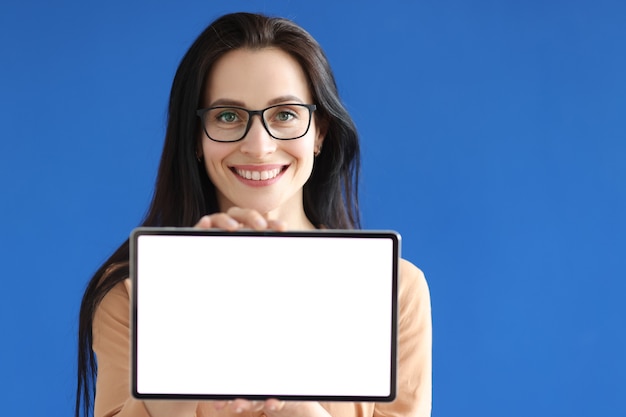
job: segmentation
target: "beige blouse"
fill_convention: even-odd
[[[392,403],[365,403],[331,402],[321,404],[333,417],[398,417],[403,416],[426,417],[431,415],[431,354],[432,336],[430,299],[428,287],[422,272],[408,261],[402,260],[400,264],[399,291],[397,397]],[[93,324],[93,349],[97,357],[98,367],[94,417],[151,417],[141,401],[134,399],[130,393],[130,331],[129,322],[131,282],[127,279],[116,286],[106,295],[97,309]],[[196,412],[196,417],[262,417],[262,411],[236,414],[226,410],[216,411],[208,401],[199,405]]]

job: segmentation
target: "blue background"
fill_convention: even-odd
[[[403,234],[404,256],[423,268],[431,286],[434,329],[434,416],[626,416],[626,272],[626,3],[620,0],[478,1],[444,0],[364,2],[312,1],[39,1],[28,0],[0,5],[0,95],[1,267],[0,316],[3,337],[0,345],[1,407],[3,415],[70,415],[73,406],[77,317],[80,298],[90,276],[141,219],[149,203],[162,144],[169,87],[180,58],[201,30],[221,13],[242,10],[289,16],[308,30],[322,43],[334,68],[344,101],[359,127],[363,145],[362,206],[366,228],[395,228]]]

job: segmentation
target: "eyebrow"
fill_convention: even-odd
[[[283,95],[270,100],[268,103],[269,106],[282,103],[295,103],[304,104],[304,101],[298,97],[294,95]],[[228,106],[245,107],[245,103],[240,101],[226,98],[221,98],[214,101],[207,107]]]

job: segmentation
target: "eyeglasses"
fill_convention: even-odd
[[[312,114],[317,109],[315,104],[280,104],[271,106],[261,110],[249,110],[240,107],[226,106],[219,106],[201,109],[197,110],[197,114],[202,121],[204,131],[211,140],[218,142],[234,142],[242,140],[250,130],[253,116],[259,115],[264,127],[272,138],[282,140],[293,140],[304,136],[309,130]]]

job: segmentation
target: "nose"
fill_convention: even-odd
[[[274,152],[277,146],[276,141],[268,133],[264,126],[260,115],[254,115],[252,118],[250,128],[243,140],[241,142],[240,151],[251,156],[258,158],[265,156]]]

